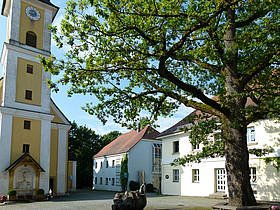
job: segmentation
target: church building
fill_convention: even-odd
[[[51,32],[47,29],[54,19],[59,9],[48,0],[3,0],[3,4],[1,14],[8,18],[7,25],[7,38],[4,44],[1,56],[1,62],[3,65],[3,76],[0,80],[0,194],[7,194],[8,190],[12,189],[16,190],[18,196],[34,196],[37,189],[43,189],[46,195],[51,188],[54,195],[62,195],[71,189],[75,188],[75,174],[76,163],[72,161],[68,161],[68,130],[72,127],[70,123],[51,98],[50,90],[46,81],[51,78],[50,73],[44,71],[42,66],[39,61],[38,56],[50,57],[51,43]]]

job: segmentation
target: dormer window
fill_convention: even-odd
[[[28,31],[26,34],[26,45],[31,46],[35,48],[36,48],[37,37],[35,33],[31,31]]]

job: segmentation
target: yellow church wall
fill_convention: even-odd
[[[33,6],[33,7],[35,6],[22,1],[21,4],[20,23],[20,32],[19,39],[20,43],[26,44],[26,32],[31,31],[35,33],[37,37],[37,48],[42,49],[43,49],[43,40],[44,14],[44,10],[41,9],[37,7],[35,7],[40,13],[40,17],[41,17],[38,21],[34,21],[28,18],[26,15],[25,11],[28,6]]]
[[[41,106],[41,98],[42,78],[42,68],[41,64],[27,60],[22,58],[18,58],[17,80],[16,91],[16,101],[18,102]],[[32,100],[25,99],[25,91],[28,90],[32,91]],[[27,73],[27,65],[32,65],[33,67],[33,74],[29,73]]]
[[[40,156],[41,134],[41,121],[39,120],[28,119],[16,117],[13,117],[12,124],[12,132],[11,153],[11,163],[17,160],[23,153],[23,144],[29,144],[30,146],[29,152],[32,157],[38,162],[40,162]],[[27,120],[31,122],[31,128],[29,129],[24,129],[24,120]]]
[[[59,118],[57,114],[53,109],[51,106],[50,111],[50,112],[53,116],[54,114],[54,117],[52,121],[53,123],[57,123],[64,124],[64,123],[61,118]]]
[[[50,160],[50,177],[54,179],[54,193],[56,193],[57,174],[57,170],[58,150],[58,130],[56,129],[51,129],[51,137]]]
[[[73,162],[72,161],[68,161],[68,174],[67,172],[68,176],[68,189],[71,189],[72,185],[71,175],[72,176],[73,176],[73,172],[72,174],[73,170]]]

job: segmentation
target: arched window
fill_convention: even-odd
[[[31,31],[28,31],[26,34],[26,45],[28,45],[36,48],[36,45],[37,37],[35,33]]]

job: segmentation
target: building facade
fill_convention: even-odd
[[[162,140],[162,194],[169,195],[198,196],[226,197],[228,193],[224,158],[211,158],[203,160],[201,163],[189,163],[184,166],[170,166],[174,159],[185,156],[185,155],[194,153],[202,149],[203,145],[192,145],[189,140],[189,134],[182,131],[181,128],[189,126],[188,122],[184,119],[161,134],[158,138]],[[275,120],[262,120],[248,125],[247,134],[248,149],[269,147],[270,145],[275,151],[266,156],[262,157],[258,157],[251,155],[249,160],[251,184],[256,198],[258,200],[280,201],[280,173],[273,165],[273,163],[266,164],[264,158],[265,157],[280,157],[280,124]],[[214,138],[214,136],[209,136],[209,139]]]
[[[160,133],[148,126],[139,131],[134,130],[120,136],[102,149],[101,151],[94,156],[93,163],[93,189],[101,190],[118,191],[122,190],[120,181],[121,165],[121,161],[127,153],[128,161],[128,184],[132,181],[149,184],[150,182],[156,189],[160,189],[161,169],[161,140],[156,140],[156,136]]]
[[[37,189],[43,189],[47,194],[50,188],[55,195],[63,194],[67,191],[68,159],[68,132],[71,124],[51,99],[47,81],[51,76],[49,73],[44,71],[37,56],[41,55],[46,57],[50,57],[51,41],[51,34],[48,27],[54,19],[59,8],[54,5],[48,0],[3,0],[2,14],[8,18],[7,25],[7,38],[2,50],[1,61],[3,65],[3,76],[0,82],[0,140],[1,144],[0,151],[0,194],[6,194],[9,189],[15,189],[18,196],[33,195]]]

